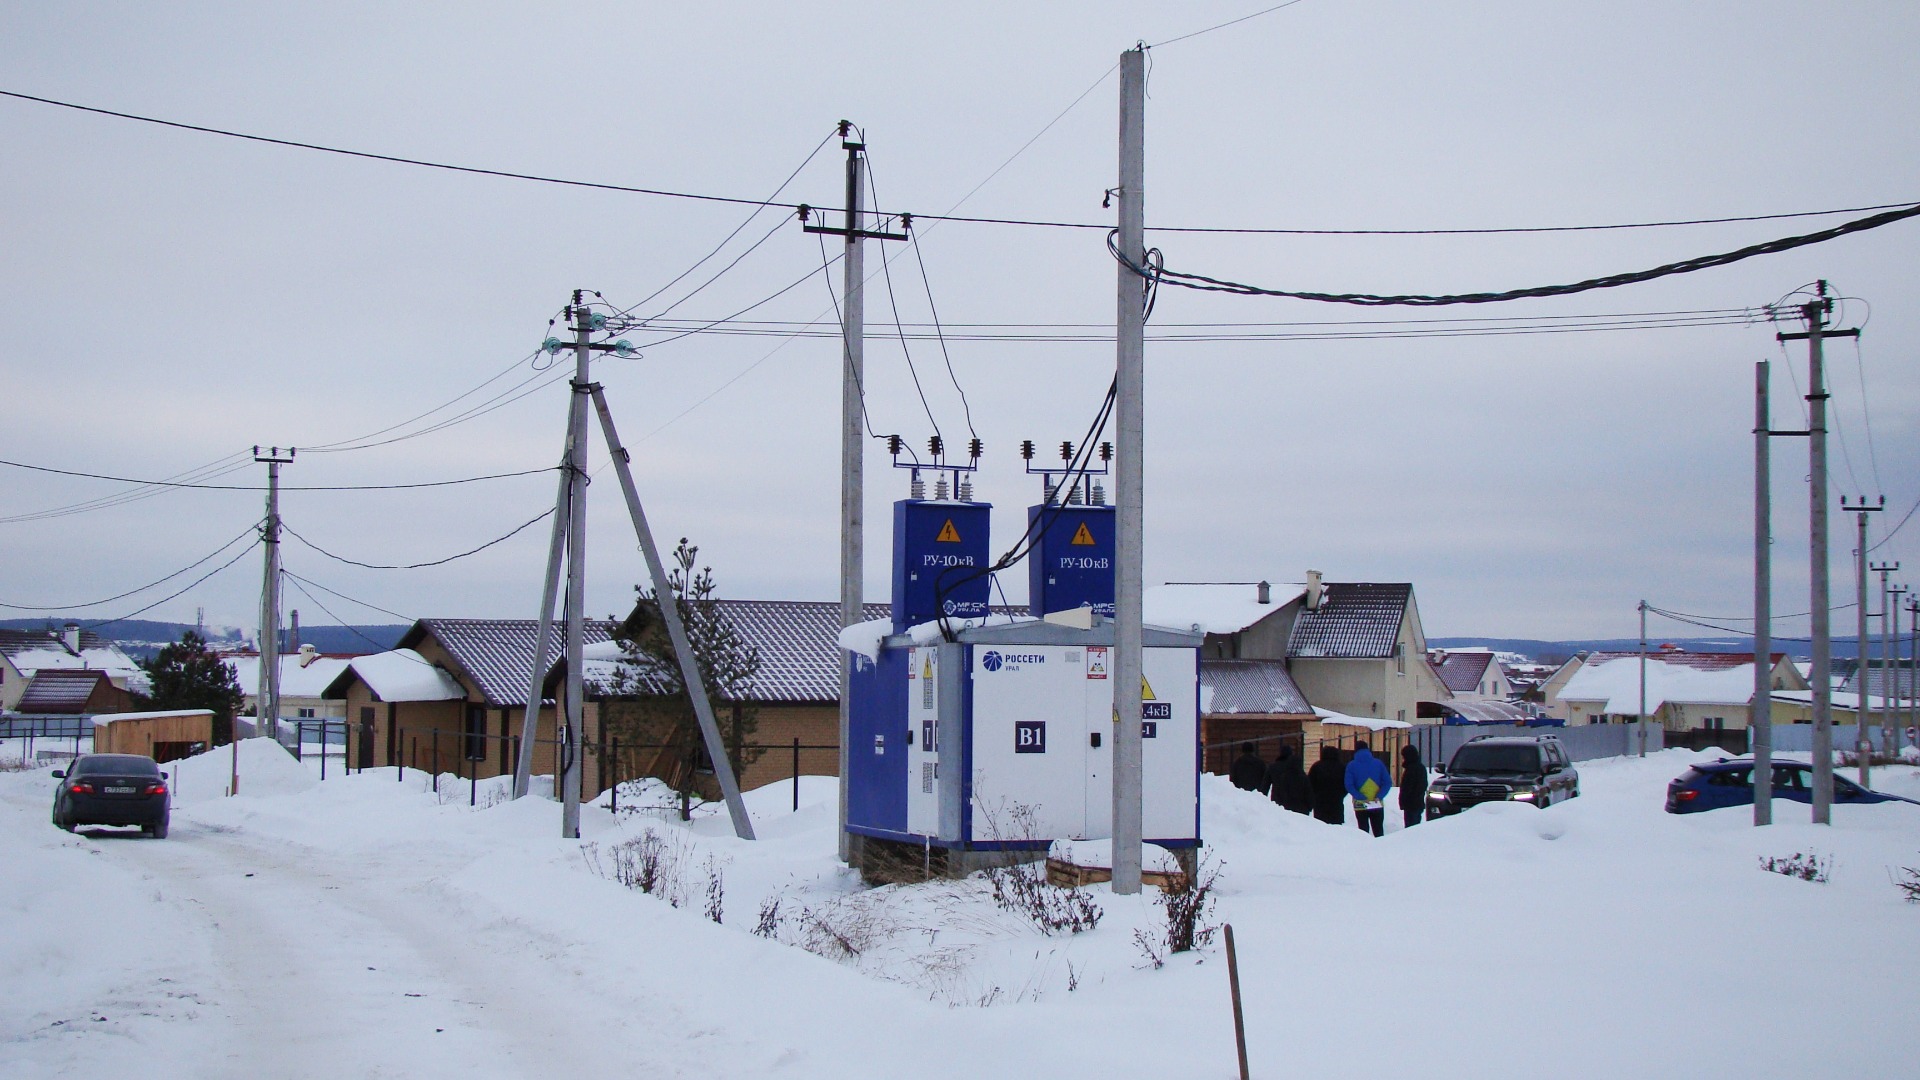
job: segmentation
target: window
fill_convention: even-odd
[[[1773,774],[1773,785],[1776,790],[1801,791],[1808,790],[1806,771],[1790,767],[1775,767]]]
[[[1723,731],[1725,728],[1725,721],[1724,717],[1704,717],[1702,721],[1704,728],[1711,731]]]
[[[471,704],[466,707],[464,729],[465,755],[468,761],[477,761],[484,760],[486,756],[486,711],[484,705],[475,705]]]
[[[296,710],[298,718],[315,718],[317,714],[315,708],[300,708]]]
[[[1708,774],[1707,783],[1712,786],[1722,786],[1739,787],[1750,786],[1750,769],[1745,768],[1715,771]]]
[[[1401,709],[1397,711],[1397,720],[1401,722],[1406,722],[1406,709]]]
[[[1397,672],[1403,676],[1406,672],[1406,664],[1405,647],[1404,643],[1396,643],[1395,648],[1395,659]]]

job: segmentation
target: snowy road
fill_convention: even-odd
[[[1092,891],[1107,918],[1089,934],[1049,937],[996,909],[979,881],[861,891],[833,861],[831,780],[812,781],[795,813],[784,788],[748,794],[762,841],[736,842],[720,821],[585,812],[586,843],[556,837],[557,807],[543,798],[474,809],[413,773],[314,780],[268,746],[246,771],[245,797],[219,798],[223,763],[190,762],[168,841],[105,832],[70,836],[48,826],[46,774],[0,774],[0,1078],[18,1080],[120,1073],[139,1062],[168,1077],[457,1077],[463,1080],[613,1073],[668,1077],[1234,1076],[1231,1030],[1218,948],[1149,969],[1132,938],[1157,918],[1148,900]],[[1691,757],[1676,751],[1656,759],[1582,764],[1584,797],[1546,811],[1498,805],[1375,839],[1288,814],[1217,781],[1203,787],[1210,848],[1225,866],[1218,917],[1236,923],[1255,1074],[1335,1074],[1362,1048],[1378,1074],[1468,1080],[1551,1061],[1557,1076],[1606,1080],[1628,1075],[1736,1076],[1905,1075],[1916,1041],[1897,1023],[1863,1041],[1859,1024],[1911,995],[1920,911],[1902,903],[1888,878],[1920,861],[1920,806],[1837,807],[1833,828],[1813,827],[1791,806],[1763,833],[1735,811],[1677,817],[1660,812],[1661,787]],[[724,925],[595,875],[592,851],[662,829],[700,866],[725,868]],[[771,942],[749,932],[768,898],[840,916],[862,951],[825,960],[791,932]],[[1760,872],[1756,858],[1798,852],[1826,858],[1834,880],[1821,886]],[[1737,1037],[1755,1015],[1791,1019],[1792,1037],[1763,1043]],[[1920,795],[1920,770],[1893,769],[1884,783]]]

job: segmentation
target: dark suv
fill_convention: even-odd
[[[1519,801],[1542,807],[1579,795],[1579,775],[1555,736],[1480,736],[1459,747],[1441,774],[1429,785],[1427,805],[1429,817],[1446,816],[1484,802]]]
[[[170,812],[167,779],[151,757],[123,754],[89,754],[78,758],[70,769],[53,771],[53,776],[62,781],[56,790],[52,814],[52,823],[70,832],[80,825],[139,825],[147,835],[161,839],[168,835]]]

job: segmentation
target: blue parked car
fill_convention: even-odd
[[[1713,763],[1696,765],[1668,785],[1665,809],[1670,813],[1691,813],[1736,806],[1751,806],[1754,799],[1751,759],[1723,759]],[[1812,803],[1813,765],[1804,762],[1776,760],[1773,764],[1773,794],[1776,799]],[[1870,790],[1836,774],[1833,778],[1834,790],[1833,797],[1835,804],[1859,804],[1897,801],[1919,805],[1915,800]]]

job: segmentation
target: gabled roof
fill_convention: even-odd
[[[1431,664],[1442,682],[1451,690],[1457,693],[1469,693],[1478,691],[1482,679],[1494,658],[1491,652],[1466,651],[1462,652],[1447,651]]]
[[[1647,658],[1645,701],[1647,714],[1653,715],[1665,704],[1748,705],[1754,695],[1752,654],[1666,654]],[[1617,715],[1637,715],[1640,707],[1640,666],[1636,654],[1598,654],[1588,657],[1584,666],[1571,677],[1558,695],[1562,701],[1602,701],[1600,712]],[[1681,656],[1693,657],[1701,662],[1678,662]]]
[[[836,702],[839,697],[839,676],[842,653],[837,644],[840,627],[839,603],[830,601],[707,600],[719,610],[749,644],[759,650],[761,668],[744,700],[761,703],[820,704]],[[604,692],[622,657],[617,647],[610,643],[588,649],[584,676]],[[635,672],[642,686],[661,689],[678,679],[658,672]],[[889,619],[892,607],[885,603],[864,604],[863,614],[870,620]]]
[[[103,683],[111,686],[107,672],[95,670],[47,669],[38,672],[30,679],[16,707],[17,712],[36,714],[65,714],[76,715],[86,712],[90,700]]]
[[[451,675],[408,647],[357,657],[324,689],[324,696],[331,698],[345,697],[348,682],[356,678],[366,684],[378,700],[391,702],[453,700],[464,700],[468,693]]]
[[[61,631],[52,630],[0,629],[0,652],[10,657],[21,651],[47,648],[60,649],[71,653],[72,649],[67,651]],[[81,649],[98,648],[107,644],[96,632],[89,630],[79,630]]]
[[[401,649],[411,649],[430,636],[445,649],[454,664],[480,694],[486,703],[495,707],[525,705],[531,680],[537,623],[534,619],[423,619],[415,623],[398,643]],[[587,645],[609,640],[617,624],[608,620],[585,620],[584,637]],[[549,650],[556,658],[561,655],[565,624],[556,620]]]
[[[1250,584],[1169,583],[1143,589],[1143,621],[1150,624],[1184,631],[1195,625],[1208,634],[1233,634],[1253,625],[1283,609],[1303,593],[1299,586],[1270,586],[1269,603],[1258,602],[1258,586]]]
[[[1751,665],[1753,661],[1753,652],[1696,652],[1679,649],[1658,650],[1646,653],[1649,664],[1656,662],[1703,671],[1715,671]],[[1585,657],[1585,664],[1592,666],[1623,659],[1638,661],[1641,654],[1636,651],[1596,651]],[[1770,665],[1776,666],[1786,657],[1783,652],[1770,653]]]
[[[1317,610],[1301,612],[1294,625],[1288,655],[1297,658],[1380,658],[1392,656],[1412,593],[1411,583],[1327,583]]]
[[[1314,716],[1314,710],[1287,672],[1284,660],[1256,660],[1219,659],[1201,661],[1201,714],[1206,715],[1246,714]]]

